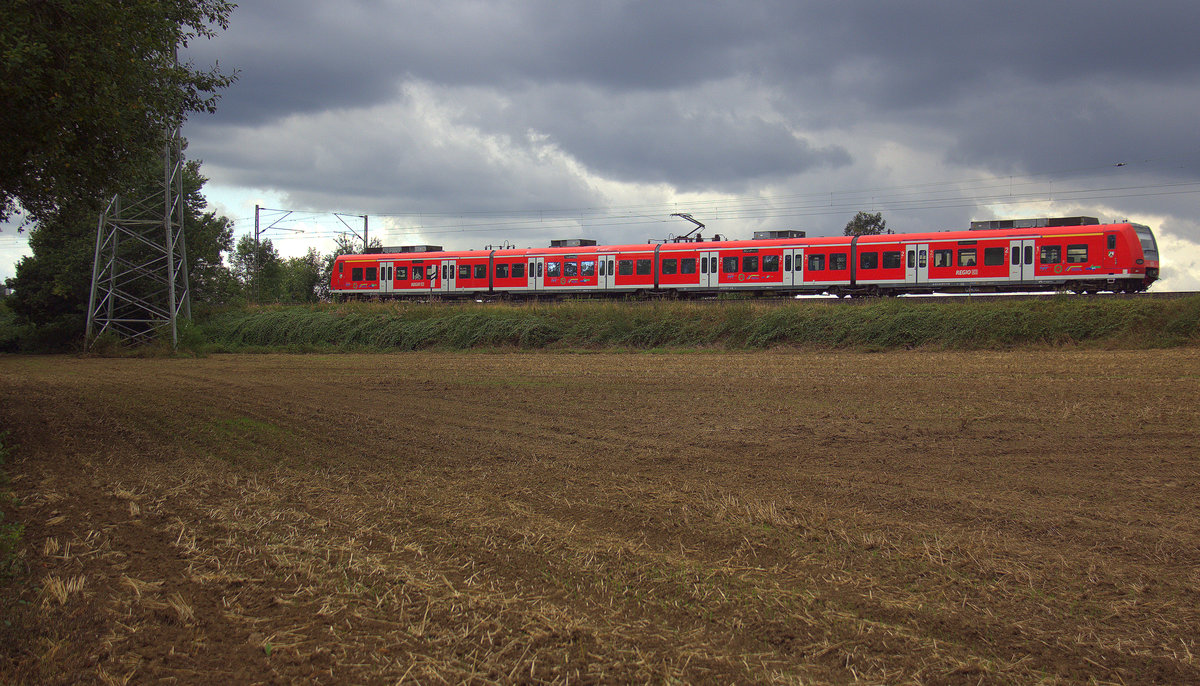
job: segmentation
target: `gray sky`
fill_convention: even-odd
[[[837,234],[857,210],[881,211],[896,232],[964,228],[971,219],[1084,214],[1141,221],[1155,228],[1164,260],[1162,290],[1200,290],[1200,141],[1195,132],[1200,102],[1200,54],[1194,34],[1200,23],[1200,4],[1192,2],[816,2],[785,1],[685,2],[382,0],[243,2],[219,39],[195,44],[186,53],[196,64],[239,69],[240,80],[224,94],[217,115],[196,116],[186,125],[190,158],[203,160],[211,205],[235,219],[239,234],[253,229],[253,205],[304,211],[261,215],[283,254],[330,248],[341,223],[329,213],[369,214],[371,231],[388,245],[431,243],[459,249],[510,242],[520,247],[546,245],[551,238],[582,236],[617,244],[684,233],[693,227],[670,214],[688,211],[714,232],[737,238],[760,229],[804,228],[811,235]],[[8,275],[20,242],[8,227],[0,236],[0,278]]]

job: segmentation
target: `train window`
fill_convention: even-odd
[[[808,271],[821,271],[825,269],[826,256],[822,254],[810,254],[808,257]]]
[[[633,260],[618,260],[617,262],[618,274],[627,276],[633,274]]]
[[[343,262],[339,262],[338,265],[338,271],[339,275],[344,274],[344,267],[345,263]],[[1114,237],[1109,237],[1112,238],[1116,238]]]
[[[927,268],[927,250],[919,250],[918,261],[918,268]]]
[[[847,253],[834,253],[829,255],[829,268],[832,270],[845,270],[847,267]]]
[[[697,258],[685,258],[680,260],[680,274],[697,274]]]
[[[861,252],[859,269],[874,269],[878,268],[878,264],[879,256],[878,252]]]
[[[1153,234],[1149,227],[1135,223],[1133,226],[1143,252],[1143,261],[1158,261],[1159,257],[1157,249],[1157,244]]]
[[[496,265],[495,270],[496,279],[509,278],[509,265],[501,263]]]
[[[563,275],[567,277],[573,277],[578,276],[578,262],[563,262]]]
[[[701,274],[707,274],[709,270],[708,269],[708,262],[707,258],[700,258]]]
[[[737,273],[739,262],[737,256],[722,257],[722,272],[727,274],[732,273]]]
[[[915,268],[915,259],[916,251],[911,249],[907,251],[907,268]]]
[[[378,280],[378,273],[376,267],[367,267],[365,271],[365,280],[370,281],[374,281]]]
[[[958,249],[958,266],[963,267],[974,267],[977,263],[977,252],[975,248]]]
[[[608,263],[608,271],[610,275],[614,274],[614,260],[609,258]]]
[[[545,265],[545,273],[547,277],[559,277],[561,273],[561,262],[547,262]]]
[[[516,263],[512,265],[512,278],[525,278],[525,266],[524,261],[520,263]]]
[[[588,260],[580,262],[580,275],[586,277],[592,277],[596,275],[596,262]]]
[[[404,281],[408,280],[408,274],[409,270],[407,266],[396,266],[396,279],[399,280]]]
[[[665,275],[672,275],[677,273],[678,269],[678,259],[664,259],[661,263],[661,273]]]
[[[902,267],[901,251],[887,251],[882,254],[882,268],[887,269],[894,269]]]
[[[466,278],[470,278],[470,265],[458,265],[458,278],[461,279]]]
[[[709,258],[709,271],[715,274],[717,271],[717,257],[714,256]]]
[[[1116,246],[1116,234],[1110,234],[1106,236],[1107,240],[1107,250],[1115,250]]]
[[[1061,246],[1054,246],[1049,245],[1040,247],[1039,256],[1039,260],[1041,264],[1056,264],[1061,262]]]
[[[477,279],[487,279],[487,264],[479,264],[475,265],[474,272],[474,277]]]
[[[1011,250],[1011,265],[1020,265],[1020,248],[1018,247]]]
[[[932,266],[936,268],[941,267],[948,267],[952,266],[952,250],[933,250],[933,262]]]
[[[636,272],[639,275],[648,275],[652,273],[652,260],[648,259],[637,259]]]
[[[540,277],[539,278],[543,276],[543,263],[538,261],[537,266],[537,277]]]
[[[363,281],[363,269],[360,267],[352,268],[352,281]]]
[[[767,272],[779,272],[779,255],[764,255],[762,261],[762,271]]]
[[[983,264],[986,266],[996,266],[1004,264],[1004,247],[989,247],[984,249]]]
[[[420,265],[412,265],[412,280],[422,280],[425,278],[424,273],[425,273],[424,266]]]
[[[1084,244],[1067,245],[1066,258],[1066,262],[1070,264],[1079,264],[1088,262],[1088,246]]]
[[[742,257],[742,271],[750,273],[759,271],[759,259],[757,255],[748,255]]]
[[[1029,265],[1033,265],[1033,246],[1028,245],[1024,247],[1024,264]]]
[[[784,262],[784,271],[788,271],[788,272],[792,271],[792,256],[789,254],[785,255]]]

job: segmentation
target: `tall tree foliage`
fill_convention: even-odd
[[[281,299],[286,302],[294,302],[303,303],[316,301],[323,271],[323,256],[314,248],[309,248],[306,255],[285,259],[282,266],[282,286]]]
[[[275,301],[282,297],[283,261],[270,239],[262,239],[256,244],[253,236],[247,234],[239,237],[231,257],[231,271],[240,284],[248,299],[255,301]]]
[[[26,221],[48,222],[47,227],[71,213],[119,191],[162,151],[166,132],[181,123],[189,112],[214,111],[218,90],[229,85],[235,76],[221,73],[217,67],[201,71],[189,63],[175,63],[175,49],[198,37],[208,38],[227,26],[233,4],[224,0],[7,0],[0,15],[0,198],[0,221],[23,209]]]

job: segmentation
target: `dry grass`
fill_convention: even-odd
[[[203,360],[1,360],[0,392],[29,401],[0,411],[22,449],[12,468],[33,559],[50,569],[38,587],[46,614],[35,621],[42,659],[7,658],[11,672],[28,681],[61,681],[80,668],[109,684],[131,680],[441,683],[581,682],[942,683],[1179,683],[1200,681],[1200,508],[1197,503],[1200,353],[1183,351],[848,355],[454,355],[217,357]]]

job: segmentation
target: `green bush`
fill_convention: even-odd
[[[1140,348],[1200,344],[1200,299],[1103,299],[1063,296],[1006,300],[891,299],[852,304],[807,299],[783,304],[736,300],[715,303],[568,301],[562,303],[510,305],[391,303],[259,307],[215,313],[200,324],[192,340],[209,340],[210,350],[358,350],[605,348],[629,349],[698,348],[753,349],[782,346],[833,349],[854,348],[872,350],[916,348],[999,349],[1026,346],[1084,345]]]

